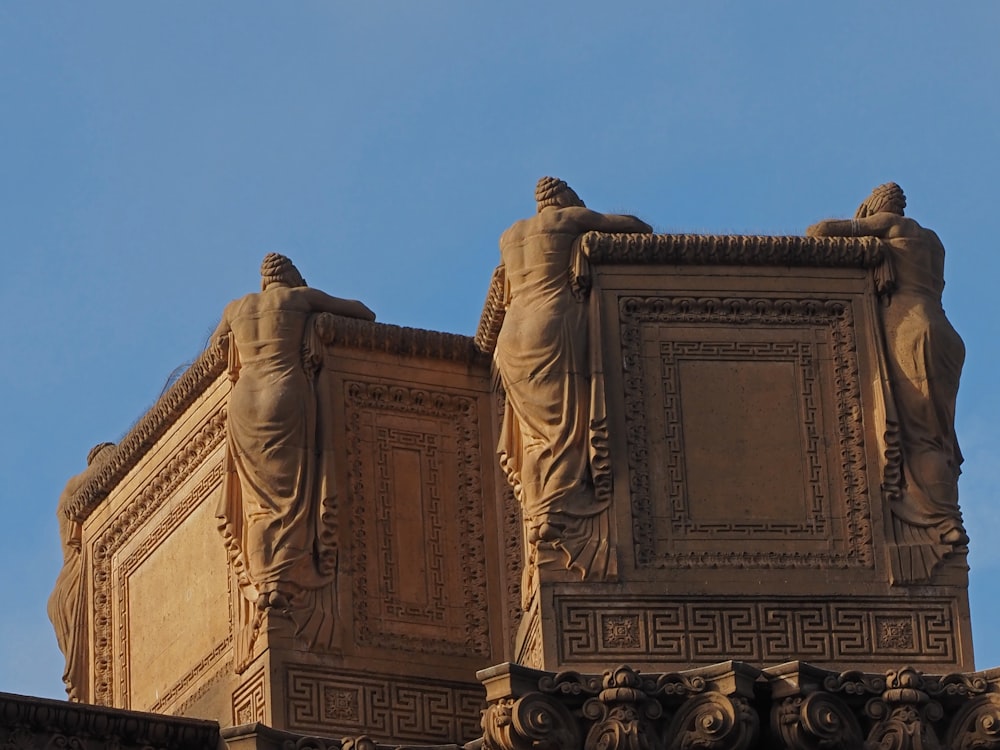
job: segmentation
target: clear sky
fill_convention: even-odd
[[[350,2],[9,2],[0,3],[0,289],[4,323],[0,330],[0,504],[6,529],[0,551],[0,690],[62,698],[61,661],[44,606],[61,562],[54,512],[57,496],[96,442],[119,439],[156,399],[172,370],[197,356],[227,301],[257,288],[259,259],[272,249],[291,255],[313,287],[365,301],[384,322],[469,334],[476,326],[503,228],[533,211],[533,183],[544,173],[563,177],[597,210],[636,213],[662,232],[797,234],[822,217],[849,216],[873,186],[894,179],[909,197],[908,214],[939,233],[948,251],[945,309],[968,346],[957,424],[966,460],[959,491],[972,542],[972,608],[978,667],[1000,666],[1000,564],[997,447],[1000,436],[996,307],[1000,262],[992,224],[1000,191],[1000,4],[924,2],[513,2],[411,0]]]

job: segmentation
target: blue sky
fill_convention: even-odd
[[[908,192],[908,214],[939,233],[948,251],[945,309],[968,346],[957,424],[966,460],[959,493],[972,540],[972,608],[978,667],[1000,666],[1000,649],[992,635],[1000,621],[998,471],[994,457],[1000,436],[996,302],[1000,268],[994,226],[1000,156],[1000,5],[995,3],[599,2],[213,2],[0,2],[0,245],[4,258],[0,295],[5,322],[0,329],[0,503],[7,531],[0,552],[0,690],[61,698],[61,661],[44,606],[61,562],[53,510],[60,490],[96,442],[119,439],[156,399],[171,370],[197,356],[227,301],[256,288],[262,254],[274,250],[290,254],[314,287],[366,302],[384,322],[471,334],[477,322],[503,228],[533,210],[532,185],[543,173],[562,176],[597,210],[635,212],[663,232],[797,234],[822,217],[849,216],[874,185],[894,179]]]

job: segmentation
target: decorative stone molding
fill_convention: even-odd
[[[0,693],[0,748],[8,750],[103,750],[108,747],[117,750],[218,750],[220,743],[219,727],[217,722],[140,713],[92,706],[84,704],[25,697]]]
[[[622,357],[625,373],[625,408],[635,556],[638,567],[840,568],[873,567],[872,534],[863,429],[857,417],[861,401],[854,321],[849,300],[775,297],[703,297],[661,296],[619,298]],[[809,500],[800,524],[756,522],[743,527],[731,522],[716,524],[694,523],[687,496],[678,361],[786,362],[795,370],[802,391],[796,395],[808,435],[802,446],[810,480],[803,490]],[[664,466],[670,518],[654,519],[654,485],[650,476],[652,457],[647,434],[651,408],[660,407],[667,430],[664,455],[654,462]],[[643,353],[659,327],[714,325],[741,331],[740,337],[716,341],[656,339],[660,358],[653,364]],[[798,541],[800,549],[748,553],[732,547],[732,539],[757,537],[763,533]],[[677,550],[657,539],[700,540],[709,547],[695,552]],[[826,390],[835,408],[835,425],[822,425],[821,400]],[[815,541],[832,537],[835,519],[843,518],[843,528],[829,549],[819,549]],[[833,432],[838,436],[839,450],[826,449],[824,435]],[[791,329],[802,332],[796,341],[787,341],[783,333]],[[662,402],[651,405],[651,393],[663,391]],[[656,526],[670,522],[669,535]]]
[[[381,352],[406,357],[418,357],[463,362],[486,361],[472,338],[463,335],[371,322],[353,318],[331,316],[333,327],[323,332],[325,344]]]
[[[603,676],[542,672],[511,664],[500,665],[478,673],[487,688],[488,706],[483,715],[484,750],[639,750],[643,748],[779,749],[790,750],[856,750],[882,748],[909,750],[1000,748],[1000,670],[975,674],[925,675],[909,666],[879,674],[828,671],[797,661],[761,671],[742,662],[725,662],[710,667],[665,674],[642,674],[624,665],[605,672]]]
[[[559,659],[567,663],[607,663],[622,659],[653,659],[685,664],[717,663],[728,656],[758,663],[779,663],[806,655],[817,662],[853,663],[874,657],[886,665],[903,660],[910,662],[954,662],[960,650],[951,623],[959,616],[952,599],[923,599],[919,611],[908,605],[896,605],[876,597],[762,597],[758,599],[717,596],[710,599],[678,596],[666,600],[660,597],[622,596],[612,603],[595,597],[560,595],[555,599]]]
[[[879,240],[869,237],[850,238],[782,236],[703,235],[671,234],[651,235],[590,232],[582,236],[582,245],[592,263],[615,264],[724,265],[873,268],[881,262],[884,251]]]
[[[93,577],[94,683],[91,701],[110,706],[114,701],[113,687],[114,661],[112,654],[114,644],[123,645],[124,641],[113,636],[111,607],[114,597],[112,591],[112,562],[121,547],[162,505],[190,474],[192,469],[200,465],[224,440],[225,411],[221,409],[207,419],[205,423],[153,478],[139,491],[93,542]],[[207,475],[203,481],[191,494],[192,503],[221,483],[221,467]]]
[[[602,677],[571,672],[547,673],[507,664],[478,673],[487,687],[488,706],[483,715],[483,745],[486,750],[531,750],[542,746],[562,750],[639,750],[643,748],[714,748],[718,750],[744,750],[753,746],[761,724],[752,703],[757,670],[735,661],[681,673],[644,675],[626,665],[605,672]]]
[[[880,240],[870,237],[846,238],[823,237],[819,238],[792,236],[680,235],[614,234],[590,232],[581,237],[581,247],[591,264],[747,265],[756,266],[874,268],[883,261],[884,249]],[[474,341],[477,349],[488,354],[492,353],[504,316],[503,297],[504,275],[500,267],[493,274]]]
[[[489,656],[492,650],[489,635],[482,468],[477,400],[463,393],[357,381],[345,382],[346,422],[348,426],[348,479],[347,504],[352,510],[352,566],[354,573],[354,630],[356,643],[453,656]],[[427,560],[429,598],[425,607],[408,604],[398,583],[401,561],[395,558],[394,535],[412,534],[411,530],[393,528],[399,506],[414,489],[426,504],[425,521],[430,534],[419,541]],[[415,487],[402,487],[389,470],[394,450],[405,450],[419,459],[423,483]],[[446,518],[457,517],[462,536],[449,543]],[[448,552],[457,552],[461,557],[460,567],[447,565]],[[455,477],[455,493],[449,495],[444,477]],[[417,630],[421,635],[407,634],[407,629]],[[405,427],[397,421],[406,416]]]

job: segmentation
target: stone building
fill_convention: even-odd
[[[964,349],[940,308],[944,253],[935,235],[904,216],[901,190],[879,187],[853,220],[820,222],[801,237],[655,235],[637,218],[594,213],[560,180],[539,181],[537,214],[505,232],[475,338],[377,323],[365,306],[308,288],[290,261],[274,254],[264,260],[262,291],[229,304],[211,345],[117,446],[100,446],[88,471],[69,484],[61,502],[67,565],[50,607],[66,657],[69,695],[96,708],[3,697],[3,747],[103,743],[98,726],[130,721],[138,745],[178,749],[173,721],[192,728],[183,741],[206,748],[222,737],[231,746],[318,748],[443,745],[474,749],[1000,747],[1000,671],[974,672],[967,592],[967,542],[955,494],[960,456],[954,434],[954,400]]]

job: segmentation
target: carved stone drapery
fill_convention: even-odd
[[[885,497],[892,515],[891,571],[893,584],[927,583],[947,558],[964,551],[968,542],[958,505],[957,485],[962,459],[954,428],[956,401],[965,350],[963,342],[946,317],[942,305],[945,249],[936,234],[903,215],[906,201],[903,191],[893,182],[877,187],[858,209],[853,220],[825,220],[807,228],[807,234],[812,238],[870,237],[882,240],[886,261],[875,273],[875,288],[881,296],[882,376],[886,390],[883,420],[886,467]]]

